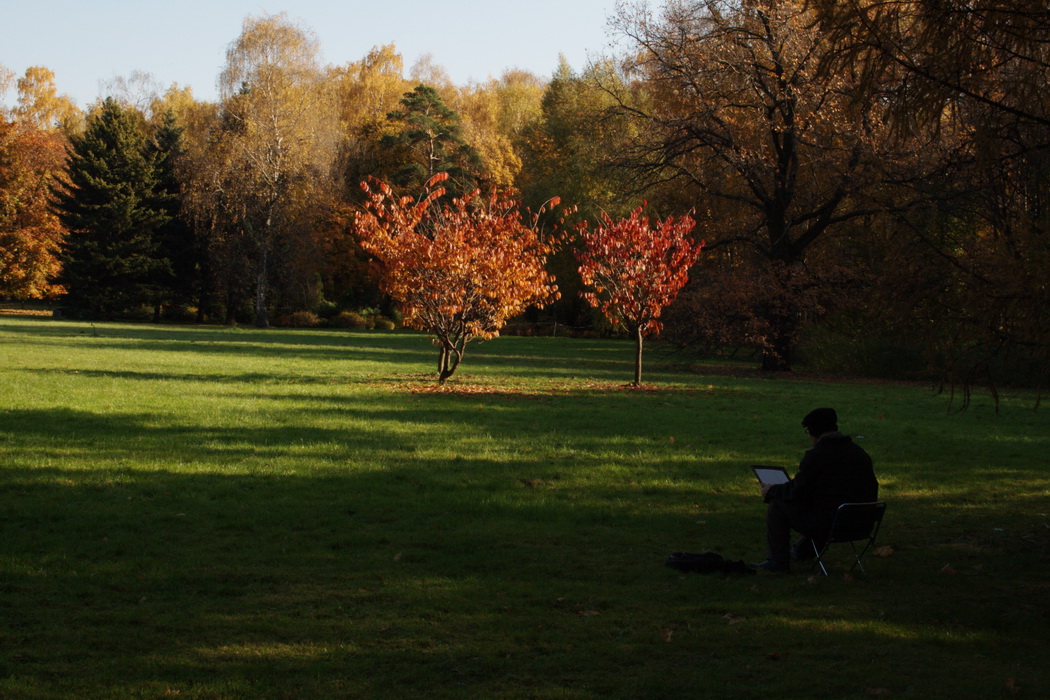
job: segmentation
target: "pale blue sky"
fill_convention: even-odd
[[[82,108],[100,96],[101,84],[137,70],[149,73],[164,89],[174,82],[191,87],[198,100],[216,99],[215,81],[224,63],[226,47],[239,36],[245,16],[286,12],[289,18],[318,34],[325,63],[339,65],[362,58],[375,45],[395,43],[408,68],[419,56],[430,53],[458,85],[498,76],[508,68],[522,68],[547,78],[556,67],[561,53],[575,69],[582,69],[590,57],[606,53],[610,36],[606,19],[614,12],[616,0],[520,0],[509,2],[477,0],[179,0],[0,0],[0,64],[20,76],[31,65],[43,65],[54,71],[59,92],[69,94]],[[15,96],[12,88],[5,101],[10,104]]]

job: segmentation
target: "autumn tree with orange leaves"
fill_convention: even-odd
[[[9,121],[0,114],[0,296],[21,299],[51,298],[62,292],[62,288],[52,282],[61,268],[60,249],[67,232],[50,206],[50,187],[61,178],[65,169],[67,140],[57,129],[44,130],[33,125]]]
[[[366,195],[365,208],[354,217],[362,247],[378,261],[380,288],[396,302],[406,325],[432,334],[439,349],[438,381],[443,384],[458,368],[467,344],[473,339],[490,339],[497,336],[507,321],[534,305],[542,308],[560,296],[554,279],[543,266],[560,241],[554,235],[542,237],[537,225],[539,214],[524,222],[519,203],[510,194],[495,192],[485,199],[478,190],[447,202],[441,200],[448,175],[441,172],[427,182],[420,198],[396,197],[387,183],[374,179],[360,184]]]
[[[17,85],[17,101],[13,108],[7,110],[0,103],[0,297],[19,299],[37,299],[52,298],[62,293],[64,289],[53,282],[61,269],[61,248],[67,233],[51,206],[51,188],[65,176],[67,156],[68,136],[82,126],[82,115],[68,97],[57,93],[53,71],[41,66],[30,66],[17,81],[14,74],[0,65],[0,98],[11,85]]]
[[[599,309],[611,322],[627,331],[636,343],[634,386],[641,386],[643,345],[644,337],[660,332],[662,328],[661,315],[663,309],[672,302],[688,280],[688,271],[698,258],[705,243],[693,241],[688,235],[695,225],[694,219],[687,215],[676,220],[672,217],[653,223],[643,215],[643,207],[638,207],[626,218],[614,221],[606,214],[602,213],[602,223],[593,229],[585,222],[578,226],[582,247],[577,254],[581,279],[586,288],[582,295],[595,308]]]

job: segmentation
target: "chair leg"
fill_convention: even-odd
[[[866,574],[866,572],[861,561],[861,557],[866,549],[862,550],[860,554],[858,554],[856,546],[852,540],[850,543],[853,553],[855,561],[847,573],[851,573],[855,568],[859,568],[862,573]]]
[[[819,565],[824,575],[829,576],[828,572],[822,560],[823,554],[827,551],[828,547],[827,542],[822,548],[818,548],[815,540],[811,538],[810,542],[815,554],[815,565]]]
[[[858,553],[855,543],[851,541],[850,543],[853,549],[855,560],[853,567],[851,567],[850,572],[852,572],[854,568],[859,568],[862,573],[866,574],[866,571],[863,566],[862,562],[862,558],[866,552],[870,549],[874,541],[874,537],[866,542],[862,550]]]
[[[859,568],[861,572],[866,575],[866,570],[863,565],[862,558],[870,547],[870,541],[863,549],[858,552],[856,545],[852,540],[849,543],[852,549],[854,559],[854,563],[846,573],[851,574],[855,569]],[[813,546],[816,557],[814,566],[818,565],[825,576],[829,576],[828,571],[823,561],[823,557],[829,549],[831,545],[827,544],[820,551],[815,544]]]
[[[813,545],[817,560],[824,575],[829,575],[822,556],[827,552],[832,541],[838,543],[849,542],[852,550],[854,561],[847,575],[857,569],[866,574],[862,559],[873,545],[879,532],[885,510],[885,502],[868,503],[844,503],[839,507],[831,524],[828,540],[818,552],[817,544]],[[862,531],[869,533],[855,538],[851,537],[863,527],[868,529]],[[864,541],[863,547],[859,549],[856,542]],[[840,524],[844,530],[839,530]]]

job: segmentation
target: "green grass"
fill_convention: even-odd
[[[687,371],[651,352],[645,369],[652,391],[627,391],[633,359],[627,342],[506,337],[471,348],[450,390],[434,391],[435,350],[422,335],[85,324],[0,316],[0,697],[7,698],[503,698],[860,697],[1042,697],[1049,692],[1050,417],[1028,396],[1006,397],[998,413],[988,400],[959,415],[928,387],[885,383],[836,383],[709,366]],[[867,559],[868,576],[842,577],[842,559],[828,579],[798,567],[792,576],[723,577],[680,574],[662,565],[671,550],[716,551],[733,560],[762,557],[763,509],[747,465],[758,462],[794,465],[808,444],[798,421],[818,404],[837,407],[842,426],[873,454],[889,507],[881,543],[895,548],[891,557]]]

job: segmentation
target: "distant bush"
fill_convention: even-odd
[[[369,327],[369,319],[363,315],[359,313],[351,311],[342,311],[332,318],[330,322],[333,327],[348,329],[364,329]]]
[[[333,319],[339,312],[339,305],[333,301],[322,300],[317,307],[317,314],[324,319]]]
[[[141,321],[151,321],[154,317],[154,308],[147,305],[140,305],[126,310],[116,315],[119,320]]]
[[[851,376],[887,379],[916,379],[929,375],[929,365],[922,348],[906,340],[879,333],[865,334],[859,333],[852,337],[820,325],[809,328],[799,345],[797,355],[798,363],[818,372],[844,376]]]
[[[288,315],[282,316],[275,320],[273,325],[282,327],[293,328],[314,328],[320,326],[322,322],[320,317],[315,313],[308,311],[297,311]]]
[[[393,320],[379,315],[374,322],[374,328],[378,330],[390,331],[396,329],[396,324]]]
[[[163,310],[163,320],[181,323],[191,323],[197,320],[197,307],[183,304],[169,306]]]

